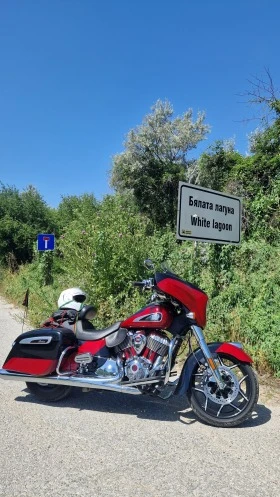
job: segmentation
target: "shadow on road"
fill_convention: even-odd
[[[268,422],[271,418],[271,410],[265,406],[261,404],[258,404],[255,409],[251,417],[252,418],[249,418],[244,422],[240,425],[236,427],[242,429],[243,428],[254,427],[262,425]]]
[[[34,396],[29,393],[28,389],[23,389],[28,394],[14,399],[18,402],[23,402],[46,405],[51,407],[72,408],[79,410],[97,411],[107,413],[107,412],[119,414],[134,415],[141,419],[176,422],[181,422],[185,424],[190,424],[195,423],[197,419],[190,407],[186,398],[182,396],[174,396],[167,400],[163,400],[157,397],[145,396],[132,396],[119,393],[98,390],[84,394],[80,389],[75,389],[69,398],[63,400],[56,403],[49,403],[40,401]],[[263,405],[258,404],[252,416],[236,428],[247,428],[254,427],[265,424],[271,419],[271,411]]]

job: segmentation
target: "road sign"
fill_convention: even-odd
[[[55,235],[53,234],[38,234],[37,237],[37,247],[38,251],[41,251],[54,250],[55,246]]]
[[[241,236],[241,199],[235,196],[182,182],[179,182],[178,206],[177,227],[177,238],[181,240],[196,240],[200,241],[224,244],[232,244],[239,245]]]

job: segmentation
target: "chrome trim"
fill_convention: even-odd
[[[162,313],[158,312],[151,312],[153,313],[148,313],[139,317],[134,319],[133,322],[160,322],[162,319]]]
[[[195,313],[191,312],[190,312],[186,314],[186,317],[190,319],[195,319]]]
[[[164,380],[165,376],[164,375],[162,376],[157,376],[155,379],[155,377],[140,379],[142,380],[133,380],[122,382],[123,385],[133,385],[138,386],[151,384],[155,383],[159,383],[159,382]]]
[[[129,381],[140,381],[149,376],[149,370],[151,366],[151,361],[143,357],[136,357],[126,361],[125,368],[125,374],[129,379]],[[135,370],[132,368],[135,367]]]
[[[177,342],[178,337],[174,337],[170,342],[168,352],[168,356],[166,368],[166,374],[164,379],[164,383],[165,385],[168,383],[171,371],[171,367],[173,352],[175,346]]]
[[[210,400],[215,403],[223,405],[230,404],[235,400],[240,390],[239,387],[239,383],[237,378],[233,372],[227,366],[221,365],[218,370],[222,373],[226,373],[231,379],[231,384],[230,389],[227,393],[227,398],[222,395],[219,397],[216,392],[212,392],[212,387],[208,386],[210,381],[214,380],[215,382],[215,378],[209,377],[208,378],[207,371],[204,372],[205,383],[204,381],[202,386],[204,392],[205,398]],[[205,406],[207,409],[207,401]]]
[[[89,364],[91,363],[93,359],[93,355],[90,353],[83,353],[81,354],[77,354],[74,359],[74,360],[77,364],[81,364],[86,365],[84,364]]]
[[[98,381],[98,379],[90,377],[68,376],[53,376],[41,377],[29,376],[24,374],[14,373],[9,372],[3,369],[0,369],[0,378],[8,380],[15,380],[27,382],[50,384],[62,385],[85,388],[86,387],[92,389],[97,389],[113,391],[131,394],[134,395],[140,395],[142,394],[138,389],[124,385],[120,384],[115,384],[118,380],[120,383],[120,378],[116,378],[108,380],[102,379]]]
[[[42,336],[38,337],[35,337],[25,338],[21,340],[20,340],[19,344],[30,345],[46,345],[50,343],[52,339],[52,337],[50,336]],[[43,339],[43,343],[42,341]]]
[[[78,347],[74,346],[69,346],[61,353],[56,369],[56,373],[59,375],[69,375],[69,372],[60,372],[60,367],[63,359],[67,352],[71,349],[75,349]]]
[[[158,356],[154,362],[152,366],[152,367],[149,372],[149,376],[153,376],[157,371],[161,371],[162,370],[164,365],[163,362],[163,358],[162,356]]]
[[[223,390],[225,386],[225,384],[221,376],[220,372],[218,368],[214,369],[211,366],[210,361],[214,361],[210,350],[207,344],[202,330],[199,326],[193,325],[192,324],[191,328],[196,338],[204,356],[220,389]]]
[[[243,345],[239,342],[228,342],[231,344],[241,349],[243,349]]]
[[[120,377],[120,369],[116,361],[112,359],[107,359],[105,363],[101,367],[97,368],[95,372],[94,373],[94,378],[95,380],[95,376],[100,377],[104,379],[107,378],[111,378]]]
[[[170,341],[167,337],[161,336],[155,333],[152,333],[148,335],[147,340],[147,345],[146,343],[147,348],[161,356],[165,356],[167,353]]]
[[[131,338],[132,344],[138,355],[139,354],[140,354],[145,347],[147,342],[147,339],[145,333],[141,331],[137,331],[137,332],[133,334]]]

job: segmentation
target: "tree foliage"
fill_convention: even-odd
[[[33,246],[36,241],[37,234],[41,232],[52,232],[55,226],[53,216],[51,210],[43,200],[41,196],[32,185],[22,192],[12,186],[6,186],[1,183],[0,196],[0,216],[1,220],[0,227],[0,262],[6,264],[11,258],[11,253],[18,264],[32,260],[33,250]]]
[[[144,117],[143,123],[128,133],[125,143],[125,151],[114,156],[111,174],[111,183],[118,193],[130,192],[135,200],[140,211],[147,214],[157,226],[174,225],[176,217],[178,180],[187,180],[189,166],[191,162],[188,157],[189,151],[197,146],[200,141],[204,139],[210,127],[205,123],[205,117],[204,113],[199,113],[196,120],[193,120],[193,113],[190,108],[182,117],[173,118],[173,108],[169,102],[163,102],[159,100],[152,108],[152,112]]]
[[[271,242],[279,240],[280,216],[279,212],[280,202],[280,114],[277,110],[275,120],[271,125],[261,130],[257,130],[251,138],[251,156],[242,158],[242,160],[238,161],[233,169],[231,177],[237,186],[236,191],[243,199],[243,203],[245,211],[245,228],[246,236],[261,236]]]
[[[280,177],[280,111],[277,118],[273,124],[265,130],[254,133],[251,138],[251,144],[252,160],[247,175],[243,173],[243,181],[253,192],[260,188],[263,192],[270,191],[274,180]]]
[[[231,175],[233,168],[242,160],[242,156],[234,150],[233,142],[226,142],[218,141],[202,154],[198,161],[198,168],[197,183],[201,186],[220,191],[226,191]]]
[[[73,195],[71,196],[64,196],[61,201],[56,211],[56,220],[58,229],[61,230],[66,227],[75,219],[81,219],[94,217],[97,209],[98,203],[93,194],[89,194],[85,193],[80,196]]]

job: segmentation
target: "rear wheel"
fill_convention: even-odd
[[[39,399],[43,401],[50,402],[55,402],[63,399],[69,396],[72,390],[72,386],[56,385],[43,383],[39,383],[27,382],[26,384],[30,392],[34,395]]]
[[[197,417],[208,424],[219,427],[230,427],[237,426],[250,416],[257,402],[259,390],[257,378],[252,368],[249,364],[240,363],[236,358],[227,355],[219,354],[215,359],[222,377],[225,383],[225,388],[220,390],[214,378],[210,369],[204,365],[198,364],[192,375],[189,393],[189,398],[191,406]]]

